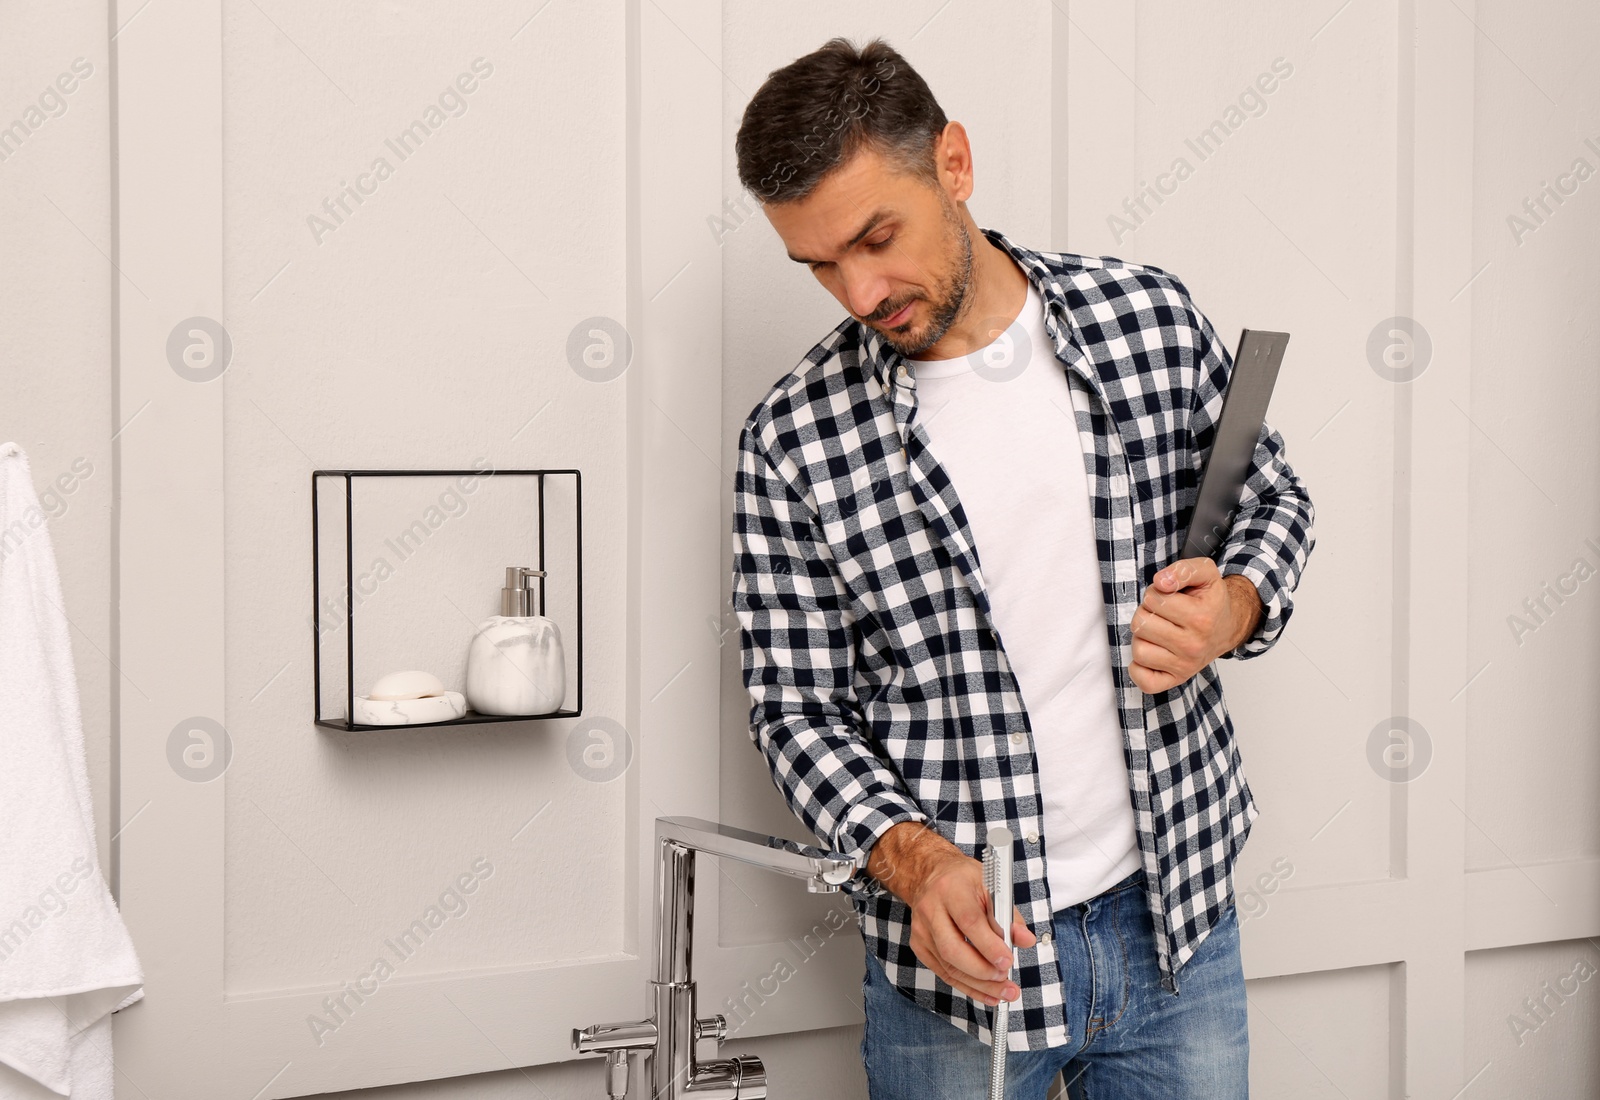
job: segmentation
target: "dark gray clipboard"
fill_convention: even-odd
[[[1241,335],[1209,459],[1201,475],[1199,494],[1180,558],[1204,557],[1213,559],[1231,530],[1245,480],[1248,474],[1289,337],[1289,333],[1244,329]]]

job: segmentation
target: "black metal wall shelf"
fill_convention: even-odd
[[[391,731],[438,726],[534,721],[581,716],[583,700],[582,531],[581,472],[576,469],[527,469],[491,470],[313,470],[312,477],[314,706],[315,725],[341,731],[367,730]],[[575,705],[535,715],[485,715],[468,709],[462,717],[445,721],[396,724],[354,723],[355,679],[355,632],[353,494],[355,478],[440,477],[488,477],[496,479],[515,476],[537,477],[537,569],[546,570],[546,477],[570,478],[572,486],[573,571],[572,588],[574,611]],[[322,534],[319,512],[319,482],[323,477],[344,479],[344,542],[345,716],[324,716],[322,682]],[[546,609],[546,576],[538,577],[539,605],[541,613]]]

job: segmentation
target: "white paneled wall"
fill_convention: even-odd
[[[689,812],[806,840],[751,744],[725,576],[734,436],[751,404],[840,317],[836,303],[793,263],[735,177],[732,141],[744,104],[768,72],[837,34],[887,37],[919,70],[975,143],[974,219],[1025,244],[1152,263],[1182,276],[1229,346],[1244,325],[1294,334],[1270,414],[1318,508],[1318,543],[1282,645],[1223,672],[1260,816],[1239,868],[1257,1097],[1584,1097],[1600,1091],[1594,976],[1600,972],[1600,687],[1599,364],[1600,14],[1576,0],[1356,0],[1343,4],[904,0],[884,4],[531,0],[474,9],[197,0],[0,5],[0,128],[0,207],[0,437],[26,447],[50,521],[72,625],[100,841],[147,970],[147,1000],[117,1017],[118,1095],[353,1095],[400,1099],[600,1096],[600,1064],[564,1058],[567,1029],[644,1013],[652,820]],[[586,713],[623,723],[636,754],[622,779],[596,783],[568,762],[574,721],[357,737],[310,724],[309,470],[330,467],[469,467],[482,456],[501,466],[581,466],[585,477]],[[866,1097],[858,1056],[860,943],[849,928],[723,1050],[764,1057],[775,1097]],[[707,1013],[844,902],[710,861],[700,877],[697,959]],[[495,864],[489,887],[385,992],[320,1045],[303,1020],[480,854]],[[165,732],[179,716],[216,711],[235,753],[220,782],[188,783],[165,762]],[[179,319],[218,313],[235,351],[219,382],[175,382],[160,342]],[[491,610],[499,577],[457,577],[394,638],[443,645]],[[636,355],[625,374],[600,382],[570,361],[568,336],[598,316],[627,325]],[[1430,345],[1403,382],[1381,370],[1393,318],[1414,319]],[[1398,718],[1420,723],[1409,782],[1384,774],[1381,753]],[[393,145],[419,119],[427,138],[411,150]]]
[[[583,379],[566,361],[566,333],[587,316],[623,314],[624,195],[622,11],[556,3],[518,34],[527,13],[508,7],[467,20],[443,11],[314,6],[275,14],[248,3],[224,5],[223,85],[229,327],[239,349],[224,392],[231,617],[227,624],[229,732],[241,746],[275,744],[274,751],[241,751],[227,784],[227,988],[243,992],[353,978],[480,854],[495,866],[480,904],[443,928],[401,975],[556,961],[622,950],[620,921],[566,919],[574,899],[598,914],[621,910],[625,875],[621,849],[591,839],[622,831],[624,785],[590,782],[567,766],[563,724],[497,725],[462,731],[436,728],[391,736],[282,736],[307,710],[303,660],[279,676],[286,656],[301,657],[309,607],[274,595],[304,587],[302,543],[309,509],[306,455],[331,468],[583,467],[587,567],[600,579],[623,572],[625,446],[604,446],[626,415],[625,388]],[[373,543],[357,548],[357,566],[391,557],[394,574],[363,605],[370,631],[390,633],[356,685],[393,668],[426,667],[459,684],[466,640],[482,617],[498,613],[505,568],[529,551],[531,483],[489,480],[408,558]],[[603,583],[586,592],[585,709],[621,718],[623,635],[623,592]],[[357,532],[394,533],[447,487],[447,482],[360,485]],[[358,205],[338,189],[342,180],[373,189]],[[552,809],[514,843],[512,835],[547,801]],[[550,171],[545,150],[584,150]],[[408,619],[385,626],[385,607],[403,601]]]
[[[1590,939],[1539,943],[1471,953],[1467,959],[1466,1057],[1463,1081],[1475,1078],[1471,1095],[1496,1100],[1530,1096],[1590,1097],[1600,1094],[1600,1066],[1596,1065],[1593,1046],[1600,1029],[1600,992],[1595,979],[1600,973],[1600,952]]]
[[[112,437],[115,432],[109,363],[112,334],[111,296],[120,277],[111,266],[110,151],[110,85],[103,3],[7,5],[0,13],[0,117],[7,129],[0,131],[0,282],[0,442],[15,441],[26,450],[57,558],[76,663],[100,853],[108,854],[112,764],[108,728],[113,667],[106,659],[114,619],[110,563],[110,512],[113,498]],[[120,292],[135,293],[124,279]]]
[[[1467,862],[1472,870],[1596,857],[1600,852],[1600,806],[1592,796],[1600,769],[1600,742],[1593,736],[1600,686],[1593,673],[1600,655],[1595,577],[1600,576],[1600,452],[1593,443],[1600,404],[1600,321],[1595,316],[1596,256],[1600,254],[1600,79],[1585,49],[1600,36],[1600,12],[1592,5],[1563,9],[1492,1],[1479,4],[1478,21],[1505,54],[1489,46],[1478,55],[1473,208],[1473,316],[1470,561],[1475,582],[1470,591],[1470,669],[1476,674],[1468,723]],[[1550,22],[1559,10],[1566,25],[1558,34]]]

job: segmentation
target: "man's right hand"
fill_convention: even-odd
[[[1020,998],[1020,988],[1008,979],[1014,961],[997,922],[992,917],[981,862],[966,855],[923,822],[898,822],[881,836],[870,851],[866,871],[912,908],[911,949],[937,976],[964,993],[991,1006]],[[1038,941],[1017,911],[1013,911],[1012,940],[1017,947],[1032,947]]]

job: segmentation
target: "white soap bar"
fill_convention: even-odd
[[[390,673],[380,678],[373,686],[367,698],[380,701],[412,699],[445,695],[445,687],[438,678],[424,671],[411,670]]]

